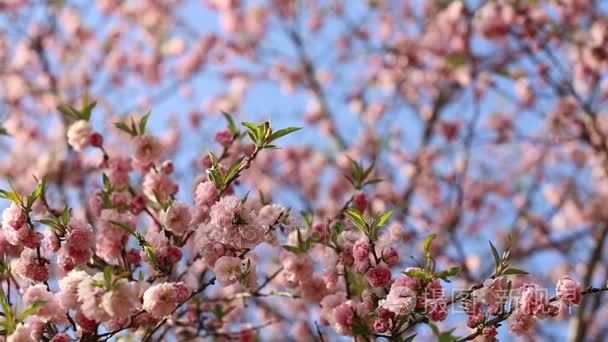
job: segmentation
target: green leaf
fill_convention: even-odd
[[[50,227],[56,230],[62,234],[66,233],[65,232],[65,230],[61,223],[62,222],[59,222],[55,219],[42,219],[36,221],[38,222],[45,225]]]
[[[239,131],[234,121],[231,116],[227,113],[223,111],[222,112],[222,113],[225,119],[227,120],[228,124],[228,129],[229,131],[232,135],[234,137],[238,136],[239,132]]]
[[[490,240],[489,242],[494,259],[495,265],[498,270],[498,268],[501,262],[501,259],[497,250]]]
[[[38,300],[33,303],[26,309],[17,316],[17,320],[18,322],[22,322],[28,317],[37,313],[46,303],[46,301]]]
[[[363,185],[371,185],[379,183],[383,181],[384,180],[380,178],[376,178],[374,179],[370,179],[372,180],[365,181]]]
[[[308,212],[302,211],[301,211],[300,215],[301,215],[304,221],[308,228],[310,228],[312,227],[313,219],[313,214]]]
[[[349,157],[348,158],[351,163],[351,171],[354,179],[357,183],[361,181],[361,177],[363,172],[362,168],[360,164]]]
[[[336,225],[333,226],[333,229],[331,229],[330,238],[334,245],[337,246],[338,244],[338,239],[339,235],[343,232],[344,228],[344,223],[343,221],[339,221]]]
[[[106,289],[111,289],[112,282],[112,278],[113,270],[112,266],[106,266],[103,271],[104,281],[104,285]]]
[[[97,101],[89,102],[89,97],[88,93],[85,93],[82,100],[82,107],[80,111],[79,110],[81,120],[90,120],[91,114],[97,103],[95,102]]]
[[[45,179],[43,179],[28,197],[27,200],[27,210],[31,209],[36,200],[37,200],[41,197],[45,190]]]
[[[67,205],[65,206],[60,218],[63,224],[66,225],[69,223],[71,212],[71,210]]]
[[[413,269],[403,273],[407,275],[408,276],[414,278],[421,279],[425,281],[430,280],[430,277],[428,273],[421,269]]]
[[[157,258],[152,247],[144,240],[143,243],[140,241],[142,244],[142,247],[145,253],[155,269],[158,268],[159,263]]]
[[[503,276],[512,275],[525,275],[529,274],[529,273],[520,269],[514,268],[509,268],[504,271],[503,271],[501,275]]]
[[[447,64],[451,69],[456,69],[466,64],[467,60],[467,56],[464,54],[453,54],[449,56],[445,60]]]
[[[248,128],[250,133],[249,135],[253,142],[254,142],[257,146],[259,141],[264,137],[260,136],[262,135],[261,127],[252,123],[248,122],[242,122],[242,125]]]
[[[299,254],[302,253],[302,250],[298,247],[287,245],[283,245],[282,247],[286,250],[290,252],[295,254]]]
[[[114,123],[114,125],[116,128],[124,132],[125,132],[133,137],[137,136],[137,132],[133,131],[126,123],[122,122],[118,122]]]
[[[225,178],[226,182],[224,183],[228,183],[233,180],[233,179],[236,175],[237,174],[240,167],[243,159],[245,159],[242,157],[237,160],[231,164],[231,165],[226,172]]]
[[[137,237],[137,236],[133,230],[127,225],[123,223],[110,220],[108,222],[122,229],[131,235]]]
[[[145,133],[146,126],[150,115],[151,113],[149,110],[141,119],[139,123],[139,133],[140,135],[144,135]]]
[[[214,152],[210,151],[208,151],[208,155],[209,155],[212,166],[213,167],[218,167],[219,165],[219,161],[217,157]]]
[[[402,342],[413,342],[415,338],[417,335],[418,334],[414,334],[412,335],[407,337],[402,340]]]
[[[75,120],[81,120],[83,119],[81,114],[78,110],[71,106],[70,105],[62,104],[57,107],[57,110],[64,115],[71,118]]]
[[[271,142],[291,133],[298,131],[302,129],[301,127],[287,127],[289,128],[281,129],[271,134],[268,142]]]
[[[346,272],[348,283],[350,286],[351,292],[354,297],[360,297],[363,292],[367,287],[367,281],[365,276],[352,271],[349,267]]]
[[[112,185],[110,180],[108,176],[104,173],[102,175],[102,179],[103,183],[104,191],[108,192],[112,192]]]
[[[450,267],[452,268],[448,268],[448,269],[436,274],[435,276],[438,278],[443,280],[449,282],[449,277],[452,277],[457,275],[460,274],[461,270],[459,267]]]
[[[424,249],[427,254],[430,253],[430,248],[432,241],[436,238],[436,234],[432,234],[428,236],[427,236],[424,241]]]
[[[272,135],[272,131],[270,127],[270,123],[267,121],[260,125],[259,126],[261,130],[261,136],[264,143],[269,143],[268,138],[269,140],[271,133]]]
[[[367,235],[368,233],[367,225],[365,220],[362,214],[358,209],[352,207],[347,209],[346,209],[345,213],[350,219],[352,223],[364,233]]]
[[[395,211],[391,210],[387,212],[380,217],[376,225],[377,227],[381,227],[385,225],[386,223],[390,218],[393,214],[393,212]]]

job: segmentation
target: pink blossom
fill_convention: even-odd
[[[43,234],[44,240],[44,246],[49,250],[53,252],[57,252],[61,246],[61,242],[60,242],[59,238],[53,229],[46,229]]]
[[[94,132],[90,135],[89,141],[90,145],[98,148],[103,146],[103,137],[100,133]]]
[[[218,191],[214,183],[209,181],[200,182],[196,188],[195,195],[195,200],[194,198],[195,205],[203,207],[210,208],[216,200],[218,195]]]
[[[143,299],[143,309],[156,318],[162,318],[166,316],[171,315],[178,305],[178,293],[176,290],[175,284],[171,283],[161,283],[151,287],[144,292]]]
[[[382,260],[389,266],[394,266],[398,264],[399,262],[399,257],[398,253],[394,248],[390,247],[383,249],[381,255]]]
[[[442,296],[443,294],[443,289],[439,280],[435,279],[428,283],[425,289],[425,295],[429,298],[437,298]]]
[[[358,192],[353,198],[353,204],[359,211],[364,212],[367,207],[367,199],[365,193],[361,192]]]
[[[354,315],[354,310],[351,305],[350,300],[341,304],[334,308],[333,326],[337,333],[343,335],[347,335],[351,334],[352,329],[353,325]]]
[[[508,320],[509,324],[509,331],[514,334],[520,336],[518,335],[523,335],[530,331],[535,321],[533,317],[524,313],[520,309],[516,309],[510,316]]]
[[[548,305],[548,296],[547,291],[536,284],[524,284],[521,289],[520,309],[523,314],[530,315],[534,315],[538,316],[545,312],[546,308]]]
[[[203,246],[209,243],[220,243],[227,246],[231,246],[235,249],[253,248],[264,240],[266,230],[259,220],[254,210],[247,205],[239,198],[233,195],[223,197],[212,206],[209,215],[209,220],[204,224],[199,227],[197,234],[198,245]]]
[[[177,184],[170,176],[165,173],[158,173],[151,169],[144,177],[143,184],[143,191],[148,199],[156,201],[158,197],[158,199],[163,202],[165,202],[169,200],[171,196],[177,193],[179,188]]]
[[[320,316],[322,324],[327,325],[333,318],[333,309],[341,304],[346,301],[346,294],[343,292],[337,292],[339,293],[330,294],[326,296],[320,301],[321,310]]]
[[[60,294],[61,302],[63,306],[69,309],[73,309],[77,308],[78,304],[78,288],[80,283],[84,280],[89,278],[89,275],[83,271],[74,270],[69,272],[66,276],[59,280]]]
[[[30,226],[26,224],[27,216],[25,212],[15,203],[11,203],[10,206],[5,209],[2,214],[2,226],[4,230],[4,234],[7,241],[14,246],[23,245],[28,248],[34,249],[39,245],[42,238],[42,234],[35,232]]]
[[[23,249],[23,246],[15,245],[10,244],[5,235],[4,230],[0,230],[0,255],[6,255],[14,257],[18,257],[21,253]]]
[[[88,121],[84,120],[79,120],[75,122],[68,128],[67,135],[69,145],[76,151],[81,151],[85,149],[90,143],[90,138],[93,131]]]
[[[114,287],[103,295],[101,306],[107,313],[111,317],[115,319],[126,318],[130,316],[132,310],[137,309],[139,305],[139,298],[134,288],[133,283],[121,281]]]
[[[106,291],[103,287],[97,286],[94,281],[103,283],[104,279],[102,273],[97,273],[90,279],[85,279],[78,284],[77,295],[78,302],[80,305],[80,310],[87,319],[99,322],[109,321],[110,317],[103,307],[102,304],[103,297]]]
[[[308,255],[302,254],[296,254],[284,252],[284,258],[281,259],[281,263],[283,266],[283,270],[282,275],[285,280],[292,283],[296,283],[299,281],[305,281],[310,280],[313,274],[313,264],[311,259]]]
[[[227,130],[224,130],[216,132],[214,137],[215,139],[220,145],[227,146],[229,145],[232,139],[232,134]]]
[[[315,223],[311,228],[311,236],[313,237],[314,241],[320,242],[324,242],[328,240],[328,237],[329,233],[326,225],[322,223]]]
[[[371,286],[376,287],[387,287],[391,280],[391,270],[385,267],[380,266],[372,268],[366,273],[367,279]]]
[[[189,286],[182,282],[178,282],[173,284],[177,295],[177,299],[179,303],[184,302],[189,299],[190,295],[191,295],[192,291]]]
[[[364,274],[369,270],[370,266],[370,261],[369,259],[365,259],[361,261],[356,261],[354,262],[353,267],[354,271],[360,274]]]
[[[386,332],[389,328],[389,322],[385,320],[379,318],[374,321],[374,330],[377,332],[382,333]]]
[[[302,297],[307,300],[315,302],[320,302],[323,297],[327,294],[327,287],[326,283],[322,278],[316,277],[310,277],[312,278],[302,280],[299,285],[299,287],[302,293]]]
[[[496,337],[497,336],[497,332],[496,327],[484,327],[482,331],[482,335],[486,337],[491,339]]]
[[[162,145],[156,137],[149,135],[141,135],[143,136],[138,136],[133,140],[134,148],[133,156],[136,161],[141,164],[148,164],[157,161],[161,157],[162,149]]]
[[[79,265],[86,263],[92,255],[92,248],[95,242],[95,238],[92,227],[91,225],[80,220],[76,219],[71,219],[69,226],[70,230],[66,238],[66,242],[60,251],[58,258],[58,263],[62,266],[64,270],[68,271]]]
[[[15,273],[22,277],[31,279],[36,282],[42,282],[48,280],[50,273],[48,265],[48,260],[43,258],[39,259],[37,255],[36,251],[29,249],[25,249],[21,254],[19,259],[13,259],[13,266]]]
[[[18,325],[13,333],[7,337],[7,342],[37,342],[34,336],[32,327],[28,324],[23,323]]]
[[[355,261],[364,261],[364,260],[369,258],[369,243],[365,240],[360,239],[356,242],[355,243],[352,248],[352,254]]]
[[[427,298],[425,302],[427,313],[429,318],[434,321],[443,321],[447,316],[447,305],[445,299],[442,297],[440,297],[435,299],[431,299]]]
[[[242,260],[236,257],[222,256],[216,262],[214,267],[214,271],[215,275],[219,282],[223,286],[227,286],[231,285],[240,281],[240,277],[243,271],[242,268]]]
[[[415,292],[416,292],[421,285],[420,279],[410,277],[404,274],[398,276],[395,280],[393,284],[393,286],[404,286],[409,288]],[[404,271],[407,272],[416,269],[414,268],[408,268]]]
[[[579,284],[574,280],[568,276],[562,276],[558,281],[556,287],[556,295],[558,299],[567,306],[579,304],[581,297],[581,289]]]
[[[92,319],[88,319],[81,311],[77,311],[75,316],[74,319],[77,324],[81,328],[85,331],[94,331],[97,327],[97,323],[96,321]]]
[[[37,311],[36,316],[44,322],[53,322],[61,325],[67,321],[66,317],[67,309],[61,305],[59,298],[54,294],[48,291],[45,285],[39,284],[28,287],[23,295],[23,301],[26,306],[30,306],[36,302],[41,301],[45,304]]]
[[[189,208],[185,203],[179,201],[175,201],[166,211],[161,212],[161,221],[166,229],[171,232],[181,236],[189,230],[189,226],[191,219]]]
[[[135,225],[135,218],[129,213],[119,213],[118,211],[111,209],[103,209],[98,222],[98,232],[96,236],[96,253],[102,258],[111,260],[119,257],[122,250],[128,237],[128,233],[110,222],[110,221],[122,223],[133,229]]]
[[[415,308],[417,299],[416,294],[411,288],[404,286],[397,285],[393,283],[388,294],[385,299],[384,299],[379,302],[379,306],[385,308],[393,313],[398,316],[406,315],[412,312]]]
[[[4,209],[2,216],[2,226],[6,228],[11,228],[14,230],[19,230],[25,225],[27,216],[25,212],[21,208],[17,203],[11,203],[8,208]]]
[[[128,183],[129,179],[129,174],[132,170],[132,165],[131,158],[125,157],[117,157],[111,156],[107,163],[108,167],[108,177],[111,183],[114,187],[119,188],[124,186]]]
[[[506,298],[507,283],[504,277],[493,279],[489,279],[484,282],[484,287],[474,292],[474,297],[480,302],[484,304],[498,306],[503,302]]]

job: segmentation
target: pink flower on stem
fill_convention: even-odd
[[[228,146],[230,143],[232,139],[232,134],[227,130],[224,130],[216,132],[214,137],[216,141],[217,142],[221,145],[224,146]]]
[[[517,309],[510,315],[509,320],[509,331],[515,335],[521,336],[530,331],[535,321],[533,316],[528,315],[519,309]]]
[[[171,204],[167,210],[162,212],[160,217],[161,221],[166,229],[171,232],[175,234],[180,236],[185,234],[190,229],[189,225],[191,220],[190,209],[184,202],[176,201]]]
[[[568,276],[562,276],[558,281],[556,287],[556,295],[558,300],[567,306],[579,304],[581,297],[581,288],[579,284],[574,280]]]
[[[425,302],[426,307],[428,316],[431,320],[436,321],[443,321],[447,316],[447,305],[445,299],[442,297],[434,299],[427,299]]]
[[[26,306],[29,306],[37,302],[44,302],[41,308],[36,312],[36,316],[44,322],[53,322],[59,324],[67,323],[66,312],[67,314],[67,309],[61,305],[59,298],[53,293],[48,291],[45,285],[41,284],[28,287],[23,295],[23,301]]]
[[[356,241],[352,248],[352,254],[355,261],[363,261],[369,258],[370,247],[368,241],[363,239],[361,239]]]
[[[233,284],[239,282],[242,271],[242,260],[236,257],[222,256],[215,262],[214,271],[216,277],[219,283],[223,286],[228,286]]]
[[[88,147],[90,143],[93,131],[88,121],[84,120],[79,120],[75,122],[68,128],[67,135],[69,145],[76,151],[81,151]]]
[[[368,202],[365,193],[361,192],[358,192],[353,198],[353,204],[360,212],[364,212],[367,207]]]
[[[399,262],[399,257],[398,253],[394,248],[390,247],[383,249],[381,255],[382,260],[389,266],[394,266],[398,264]]]
[[[385,299],[379,302],[379,306],[388,310],[398,316],[406,315],[412,312],[416,307],[417,299],[416,294],[410,287],[397,285],[393,283],[387,296]]]
[[[28,278],[36,282],[43,282],[49,280],[50,271],[48,265],[48,260],[42,258],[38,258],[36,251],[30,249],[26,249],[21,253],[20,258],[13,260],[13,266],[15,273],[22,277]]]
[[[536,284],[524,284],[521,289],[520,309],[522,313],[533,316],[537,316],[542,315],[546,311],[548,304],[548,296],[547,291]]]
[[[179,303],[179,297],[183,298],[183,292],[181,288],[176,288],[175,283],[161,283],[151,287],[144,292],[143,299],[143,309],[156,318],[162,318],[172,314]]]
[[[149,164],[158,160],[161,156],[162,150],[162,146],[160,142],[156,137],[148,135],[136,136],[133,141],[134,147],[133,157],[138,163],[143,164]]]
[[[371,286],[376,287],[387,287],[390,283],[392,275],[390,269],[380,266],[379,267],[375,267],[371,269],[366,273],[367,279]]]

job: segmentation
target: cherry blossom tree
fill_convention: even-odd
[[[132,0],[5,0],[0,2],[1,199],[0,258],[0,334],[5,341],[172,341],[203,340],[386,341],[605,340],[608,335],[606,320],[608,212],[608,133],[608,4],[598,0],[407,0]]]

